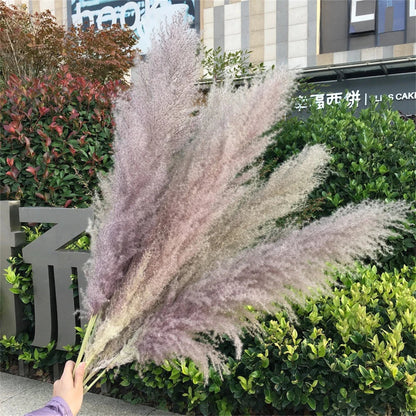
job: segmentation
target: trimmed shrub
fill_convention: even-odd
[[[97,172],[107,172],[113,164],[111,156],[113,135],[112,106],[111,101],[117,90],[118,83],[103,84],[87,81],[81,77],[74,77],[69,74],[60,73],[57,78],[45,77],[41,79],[21,80],[13,76],[9,80],[7,87],[0,98],[0,180],[2,185],[0,195],[1,199],[18,199],[24,205],[78,207],[85,207],[89,205],[94,191],[97,186]]]
[[[399,112],[392,110],[390,102],[386,100],[378,103],[373,101],[370,106],[358,113],[345,101],[337,105],[328,106],[323,109],[311,108],[309,117],[305,119],[297,116],[292,117],[278,123],[267,133],[271,135],[271,143],[263,158],[263,174],[266,178],[274,169],[292,155],[297,153],[307,144],[323,143],[332,151],[329,177],[321,186],[310,195],[309,206],[301,215],[302,219],[315,218],[330,215],[335,209],[352,202],[357,203],[365,199],[376,199],[390,201],[402,199],[409,201],[416,208],[416,130],[412,120],[403,120]],[[398,237],[394,243],[394,254],[382,260],[391,270],[411,262],[411,257],[415,255],[416,238],[410,234]],[[416,224],[416,212],[410,219],[412,225]]]
[[[161,366],[150,365],[138,372],[134,364],[122,367],[117,373],[111,371],[100,381],[110,383],[110,395],[135,403],[144,403],[184,413],[227,416],[234,415],[311,414],[322,415],[391,414],[412,415],[416,410],[416,298],[416,266],[404,267],[401,271],[379,273],[375,267],[358,267],[356,271],[337,276],[344,287],[334,287],[333,296],[308,300],[304,308],[296,309],[297,322],[291,323],[283,312],[263,320],[264,340],[247,337],[241,361],[229,360],[229,374],[222,379],[212,371],[208,386],[204,384],[204,378],[192,362],[174,360]],[[14,356],[43,371],[52,363],[65,361],[62,352],[52,353],[53,342],[45,349],[31,347],[27,336],[0,339],[0,355],[2,367],[7,367]],[[68,346],[66,359],[75,358],[77,347]],[[227,350],[230,345],[224,344],[223,349]]]
[[[112,394],[135,403],[159,404],[170,410],[208,415],[257,414],[304,414],[308,411],[318,415],[395,414],[411,415],[416,409],[416,318],[416,267],[405,267],[399,272],[379,273],[375,267],[359,268],[354,272],[338,276],[344,287],[334,289],[333,297],[323,297],[308,301],[305,308],[297,310],[297,323],[291,323],[283,312],[265,319],[263,325],[265,333],[264,340],[247,338],[243,355],[239,363],[230,358],[229,365],[230,374],[222,380],[213,372],[209,384],[205,387],[203,377],[192,362],[173,361],[160,367],[150,366],[139,374],[133,367],[123,367],[116,378],[112,372],[107,377],[113,385]]]
[[[184,413],[225,416],[235,414],[335,414],[344,415],[367,414],[414,414],[416,410],[416,296],[416,267],[405,267],[399,272],[392,268],[405,263],[414,264],[407,251],[415,238],[406,236],[395,241],[397,258],[390,261],[390,272],[380,273],[373,267],[360,268],[355,272],[337,277],[341,285],[335,287],[333,296],[309,300],[304,308],[296,308],[297,322],[293,323],[282,313],[261,320],[265,333],[263,340],[247,337],[241,361],[229,360],[229,374],[222,379],[212,371],[208,386],[193,363],[174,360],[159,367],[151,365],[137,372],[134,364],[122,367],[118,373],[109,372],[102,381],[110,384],[111,395],[136,403],[144,403]],[[25,81],[11,80],[9,97],[1,98],[1,140],[0,173],[5,188],[2,197],[19,198],[27,205],[87,206],[96,183],[96,171],[106,171],[110,166],[112,127],[109,102],[105,94],[113,94],[115,89],[90,85],[84,80],[62,76],[62,97],[69,97],[65,106],[49,92],[60,91],[59,85],[41,86],[41,81]],[[357,116],[345,103],[325,110],[311,110],[310,119],[291,118],[275,126],[273,142],[264,158],[264,176],[308,143],[325,143],[332,149],[333,157],[330,178],[311,196],[309,206],[301,214],[302,220],[330,214],[337,206],[367,198],[416,201],[415,132],[412,121],[405,121],[385,103],[375,104]],[[0,359],[2,368],[7,368],[14,356],[44,371],[48,365],[76,356],[78,346],[68,346],[66,358],[50,346],[44,349],[32,347],[26,333],[17,337],[0,339]],[[30,305],[31,286],[24,268],[20,269],[21,259],[16,258],[8,278],[13,281],[15,292]],[[225,342],[222,350],[232,356],[232,347]],[[60,184],[55,183],[61,170],[65,172]],[[73,85],[84,86],[81,90],[68,92]],[[94,152],[101,161],[92,166]],[[52,155],[47,164],[42,157],[45,153]],[[81,175],[74,174],[73,165]]]

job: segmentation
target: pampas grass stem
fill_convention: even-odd
[[[88,392],[101,378],[106,373],[107,369],[103,369],[98,375],[88,386],[87,384],[88,382],[96,373],[89,374],[91,375],[84,381],[84,394]]]
[[[96,314],[92,315],[88,322],[86,330],[80,349],[74,368],[73,373],[73,375],[75,375],[75,371],[76,369],[82,361],[83,357],[84,357],[85,351],[89,341],[89,339],[94,328],[98,315],[99,314]],[[88,367],[88,362],[87,365]]]

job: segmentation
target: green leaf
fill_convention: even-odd
[[[314,399],[310,397],[307,398],[307,403],[310,407],[312,410],[316,410],[316,403],[315,399]]]
[[[239,376],[237,377],[240,382],[241,387],[246,391],[248,390],[248,382],[246,378],[242,376]]]
[[[380,166],[379,167],[379,172],[380,174],[384,174],[388,172],[389,172],[389,168],[385,165],[384,164]]]
[[[323,403],[323,407],[324,411],[327,411],[329,409],[330,405],[328,396],[326,395],[324,398]]]
[[[390,379],[386,379],[382,381],[382,385],[383,389],[388,389],[394,385],[395,383],[395,381],[393,379],[389,378]]]
[[[370,375],[369,371],[366,369],[361,365],[359,365],[359,369],[358,367],[360,373],[361,373],[363,377],[367,379],[367,378],[371,378]]]
[[[292,389],[290,390],[288,390],[286,394],[287,399],[291,402],[294,402],[295,401],[297,396],[296,395],[295,391]]]

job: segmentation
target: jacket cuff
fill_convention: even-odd
[[[56,396],[51,399],[43,408],[36,410],[26,414],[25,416],[73,416],[73,415],[67,403],[62,397]]]

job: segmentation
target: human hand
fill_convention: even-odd
[[[85,369],[85,363],[82,363],[76,368],[74,376],[73,375],[75,364],[73,361],[67,361],[61,378],[54,383],[53,392],[53,397],[58,396],[65,400],[69,406],[74,416],[77,415],[81,407],[83,399],[83,380]]]

